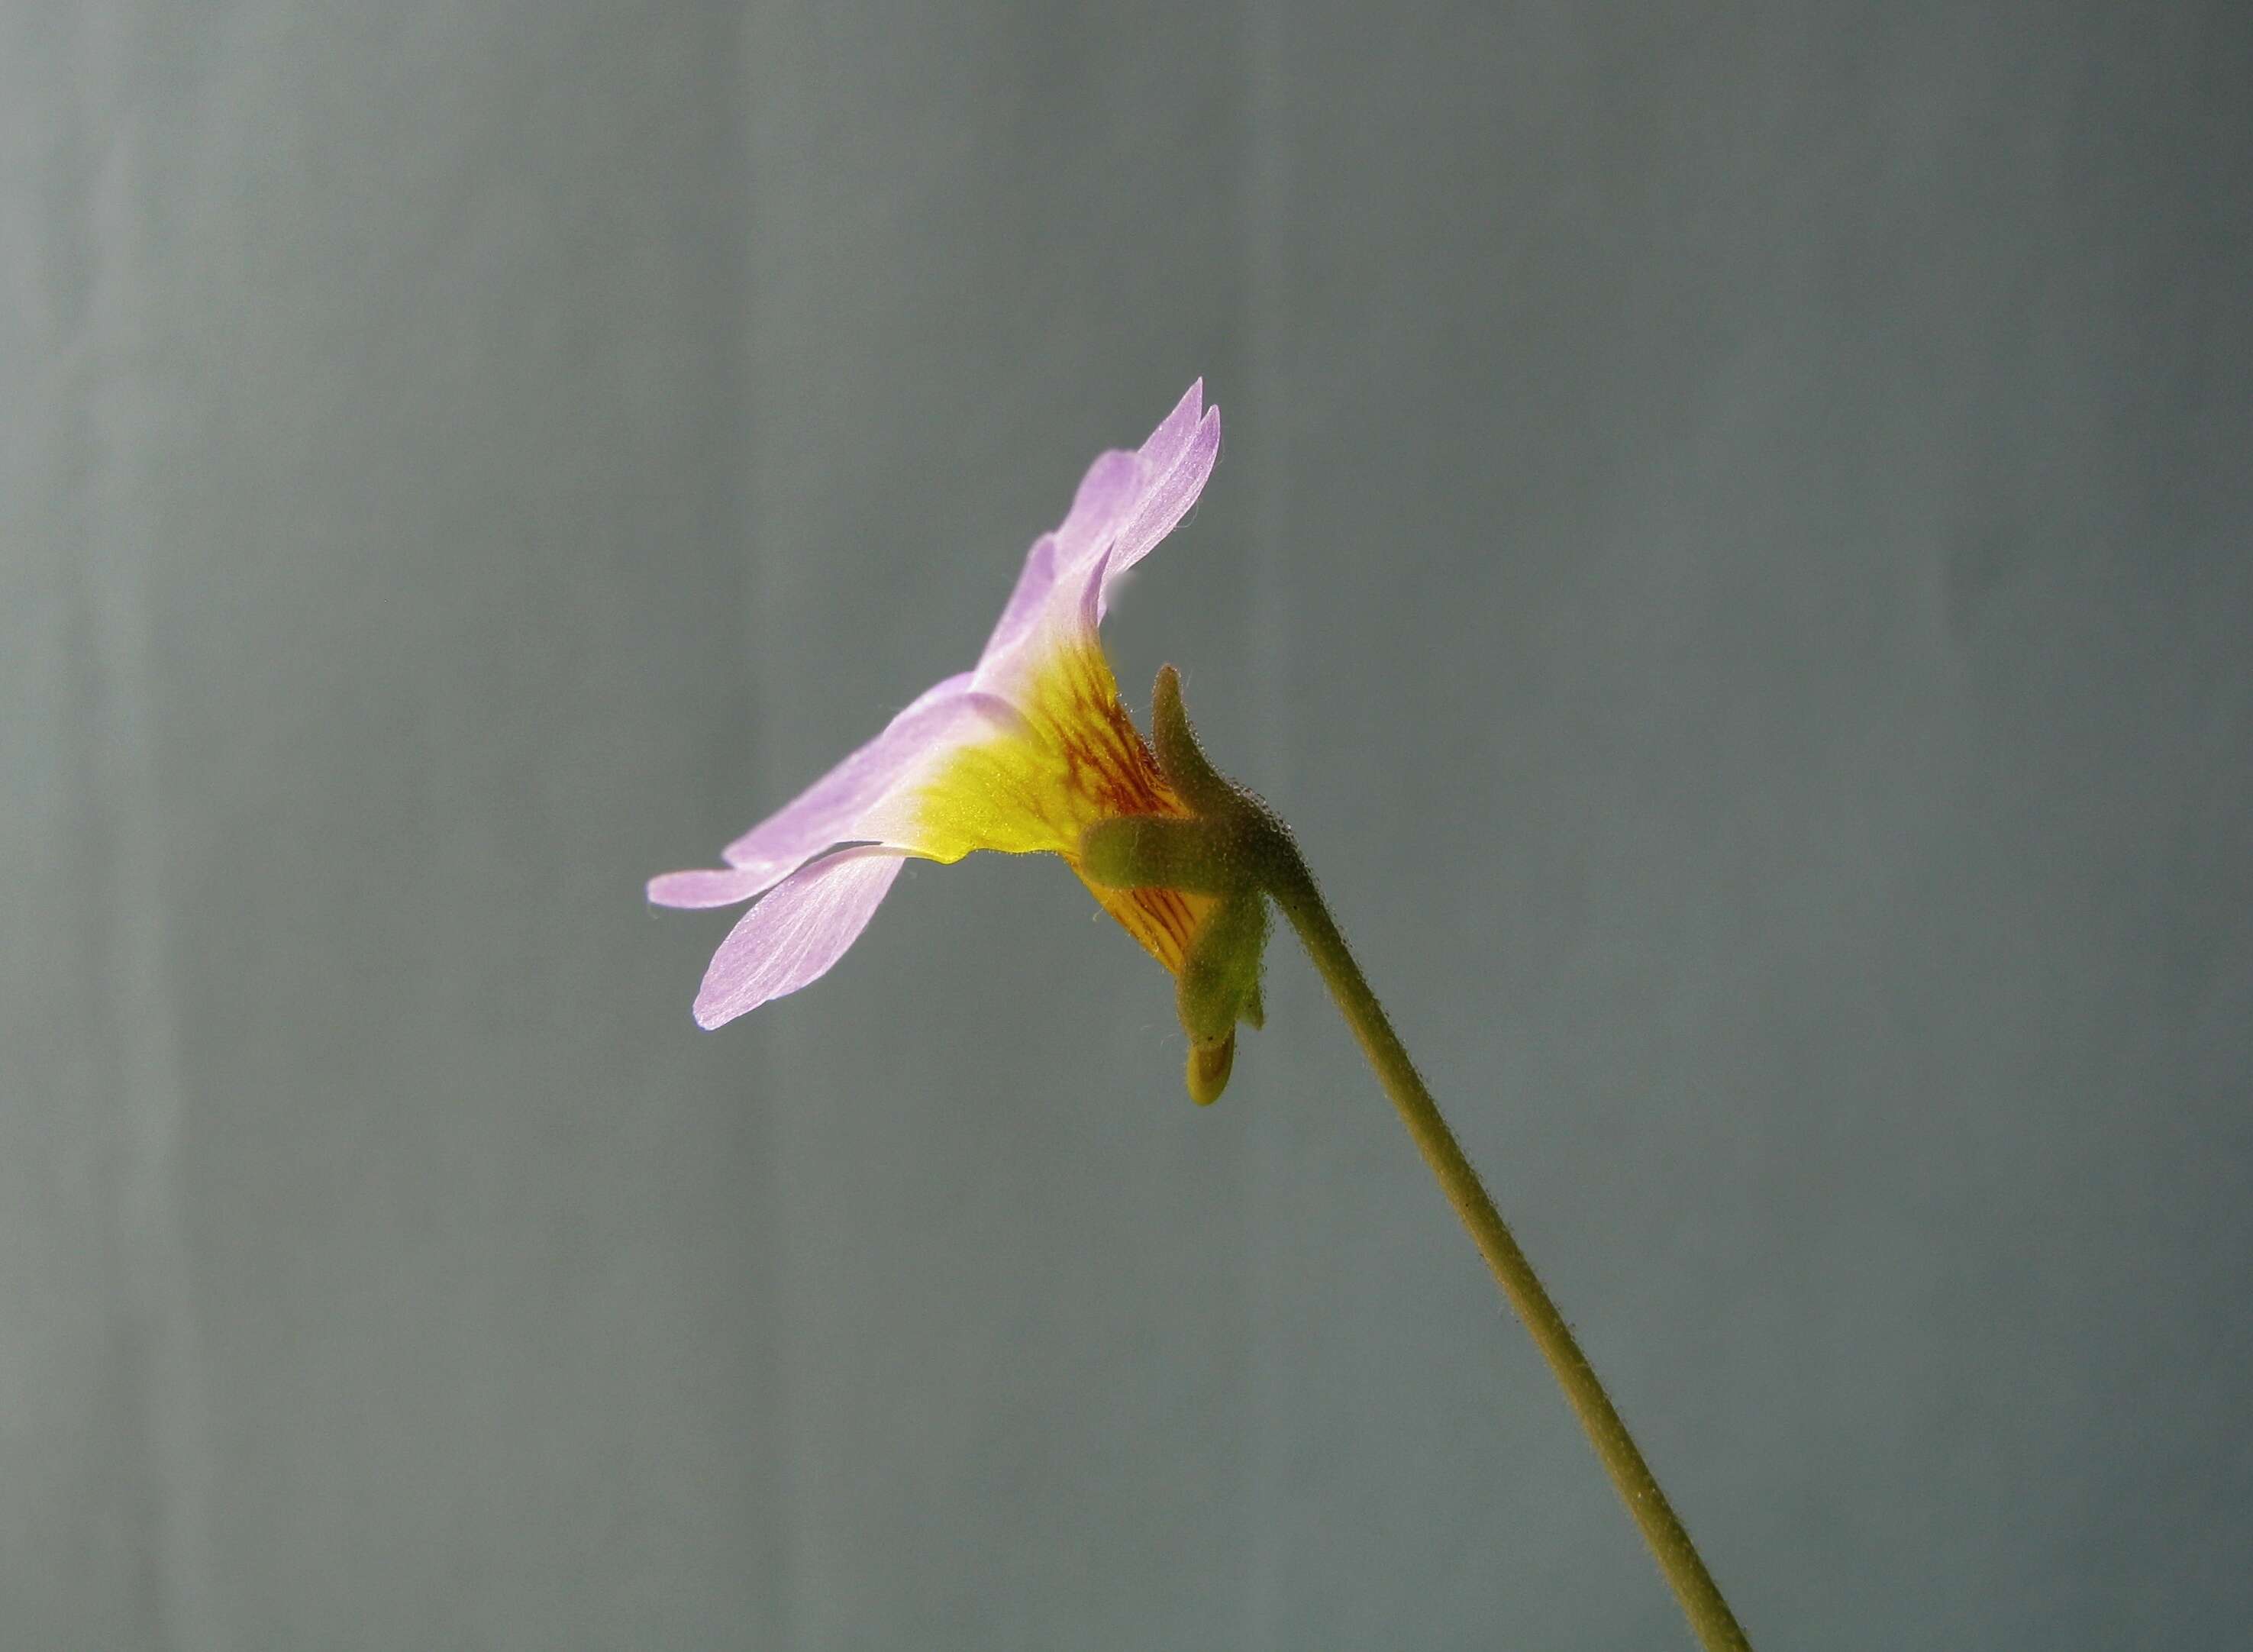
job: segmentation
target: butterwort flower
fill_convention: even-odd
[[[1221,896],[1170,887],[1112,888],[1086,876],[1080,851],[1090,827],[1124,818],[1186,819],[1191,814],[1127,714],[1099,636],[1107,597],[1119,580],[1168,534],[1196,500],[1214,465],[1220,437],[1218,409],[1204,409],[1200,380],[1136,451],[1109,450],[1091,465],[1061,526],[1036,540],[977,665],[936,685],[901,711],[885,728],[790,803],[724,848],[724,868],[666,874],[649,882],[650,901],[674,908],[722,907],[755,900],[713,956],[693,1008],[697,1022],[709,1029],[813,981],[834,965],[866,927],[910,856],[950,864],[977,850],[1059,854],[1128,933],[1178,977]],[[1256,982],[1246,1014],[1257,1020]]]
[[[1260,977],[1272,905],[1288,920],[1511,1307],[1529,1328],[1701,1642],[1712,1652],[1749,1643],[1566,1321],[1499,1214],[1358,965],[1288,829],[1259,798],[1217,772],[1196,741],[1172,666],[1160,671],[1153,694],[1153,749],[1128,718],[1098,634],[1112,586],[1172,530],[1198,498],[1217,455],[1219,415],[1203,408],[1200,380],[1136,452],[1106,452],[1090,467],[1063,525],[1037,540],[976,666],[935,686],[795,800],[725,848],[725,868],[663,875],[648,885],[653,903],[692,909],[755,902],[714,955],[694,1007],[699,1023],[712,1028],[826,973],[866,927],[909,856],[951,863],[978,849],[1061,855],[1104,907],[1176,978],[1176,1008],[1189,1042],[1188,1091],[1200,1104],[1216,1099],[1229,1079],[1238,1023],[1260,1024]]]

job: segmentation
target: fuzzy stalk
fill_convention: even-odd
[[[1749,1642],[1587,1357],[1468,1159],[1353,956],[1295,847],[1280,833],[1266,888],[1296,932],[1430,1168],[1556,1378],[1702,1645],[1711,1652],[1749,1649]]]

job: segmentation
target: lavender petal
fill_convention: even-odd
[[[712,958],[694,1007],[694,1019],[704,1028],[714,1029],[759,1006],[812,983],[835,965],[861,932],[889,891],[904,861],[896,850],[872,848],[844,851],[802,868],[778,885],[739,920]]]

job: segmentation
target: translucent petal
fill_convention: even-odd
[[[1164,471],[1154,473],[1144,487],[1133,512],[1119,530],[1103,575],[1102,593],[1106,598],[1117,582],[1171,533],[1201,495],[1217,458],[1221,436],[1218,409],[1207,410]]]
[[[796,871],[743,915],[715,953],[693,1008],[697,1022],[709,1030],[766,1002],[810,984],[833,967],[858,938],[890,889],[904,861],[896,851],[877,848],[844,851]]]
[[[1195,381],[1141,446],[1138,455],[1154,476],[1171,469],[1187,448],[1203,411],[1202,377]]]
[[[788,805],[728,846],[722,855],[730,865],[765,878],[751,893],[768,886],[810,858],[846,838],[852,821],[921,757],[959,737],[962,728],[983,714],[967,697],[973,674],[965,673],[941,681],[898,714],[882,733],[858,749]]]
[[[647,884],[647,899],[654,904],[669,908],[695,910],[737,904],[760,893],[776,880],[757,868],[730,868],[721,869],[695,869],[670,873],[652,878]]]
[[[1114,449],[1099,455],[1086,472],[1064,523],[1057,530],[1060,568],[1079,561],[1109,546],[1122,523],[1137,509],[1154,473],[1140,455]]]
[[[1036,618],[1054,583],[1057,567],[1057,536],[1052,533],[1037,539],[1029,553],[1016,584],[981,653],[981,663],[1005,653],[1023,635]]]

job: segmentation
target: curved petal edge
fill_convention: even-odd
[[[740,919],[712,958],[693,1008],[695,1021],[709,1031],[761,1005],[801,988],[827,972],[859,938],[897,876],[904,861],[897,850],[874,848],[844,851],[802,868],[778,885]]]

